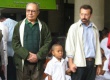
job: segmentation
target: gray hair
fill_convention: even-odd
[[[29,2],[28,4],[27,2],[26,9],[28,5],[31,4],[35,4],[38,8],[39,10],[40,8],[40,7],[39,3],[35,2]]]

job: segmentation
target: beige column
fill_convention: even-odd
[[[91,5],[93,9],[93,13],[92,16],[91,21],[93,21],[100,31],[101,30],[104,28],[104,0],[75,0],[75,10],[74,8],[75,12],[74,10],[75,14],[74,16],[75,20],[74,18],[75,22],[79,20],[79,14],[80,6],[86,4],[87,4]]]

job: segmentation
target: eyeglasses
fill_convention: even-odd
[[[39,11],[33,10],[26,10],[27,13],[31,13],[29,12],[33,13],[37,13]]]
[[[81,16],[88,16],[86,17],[90,16],[90,14],[86,14],[80,13]]]

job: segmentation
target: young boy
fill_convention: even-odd
[[[52,59],[48,62],[45,70],[44,73],[48,75],[47,76],[45,80],[67,80],[66,77],[66,73],[71,72],[69,71],[71,70],[67,69],[67,61],[66,61],[62,58],[63,56],[63,47],[59,44],[55,44],[53,45],[51,51],[52,49],[52,55],[53,55]],[[68,80],[72,80],[70,79],[72,78],[68,79]]]

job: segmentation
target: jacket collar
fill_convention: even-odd
[[[82,21],[80,19],[78,22],[79,25],[77,25],[81,27],[82,25]],[[96,25],[92,22],[91,23],[93,28],[97,29]]]
[[[52,60],[54,63],[59,62],[63,63],[64,61],[63,57],[60,62],[56,57],[54,57],[53,55]]]

